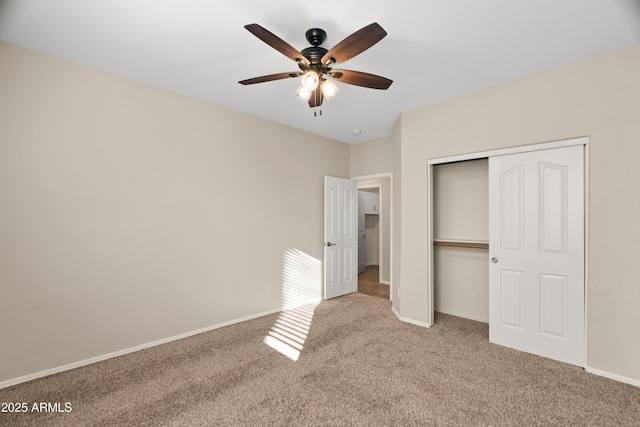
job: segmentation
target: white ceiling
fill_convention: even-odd
[[[391,134],[393,124],[400,113],[640,43],[640,0],[325,0],[320,2],[289,0],[0,0],[0,39],[96,68],[348,143],[358,142]],[[245,30],[244,24],[258,23],[300,51],[309,45],[304,36],[308,28],[321,27],[329,34],[323,47],[329,49],[350,34],[372,22],[378,22],[388,33],[387,37],[373,47],[338,67],[382,75],[395,81],[386,92],[338,83],[341,93],[322,105],[322,116],[314,117],[313,110],[295,96],[298,79],[289,79],[248,86],[237,84],[239,80],[263,75],[297,70],[296,64]],[[355,136],[352,129],[361,129],[361,135]]]

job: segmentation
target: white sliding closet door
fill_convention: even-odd
[[[489,161],[490,269],[489,301],[490,305],[490,342],[580,366],[585,366],[584,204],[583,145],[491,157]]]

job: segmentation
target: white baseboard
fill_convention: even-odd
[[[400,316],[400,315],[392,306],[392,311],[396,317],[400,320],[404,322],[423,327],[427,327],[428,328],[432,326],[431,324],[423,322],[408,318]]]
[[[390,287],[390,281],[388,281],[381,280],[378,282],[385,285],[389,285]]]
[[[458,317],[465,318],[471,320],[478,321],[484,323],[489,323],[489,319],[483,317],[456,312],[448,310],[444,310],[439,308],[435,308],[434,311],[439,312],[445,314],[452,315]]]
[[[281,312],[281,309],[275,309],[229,321],[219,324],[188,332],[121,350],[98,356],[57,367],[37,372],[23,376],[3,381],[0,382],[0,389],[8,387],[32,380],[88,365],[141,350],[160,345],[217,329],[272,314]]]
[[[611,379],[638,387],[640,387],[640,379],[634,379],[616,374],[605,371],[599,370],[588,366],[584,369],[588,372],[593,374]]]

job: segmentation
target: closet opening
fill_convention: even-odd
[[[433,198],[433,291],[434,311],[489,323],[489,253],[488,249],[489,231],[488,158],[482,158],[434,165],[432,170]]]

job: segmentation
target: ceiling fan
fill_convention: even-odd
[[[338,87],[330,80],[325,77],[329,76],[337,81],[362,87],[385,90],[394,82],[387,78],[364,72],[331,68],[337,63],[342,63],[361,53],[377,43],[387,35],[386,31],[377,23],[372,23],[353,33],[329,50],[319,46],[326,40],[326,32],[319,28],[313,28],[308,30],[305,35],[307,40],[312,46],[304,49],[300,52],[281,39],[258,24],[251,24],[244,26],[247,30],[272,47],[296,62],[301,71],[287,72],[256,77],[240,81],[240,84],[247,85],[302,76],[302,82],[296,93],[302,99],[308,101],[311,108],[320,106],[325,98],[330,99],[339,91]]]

